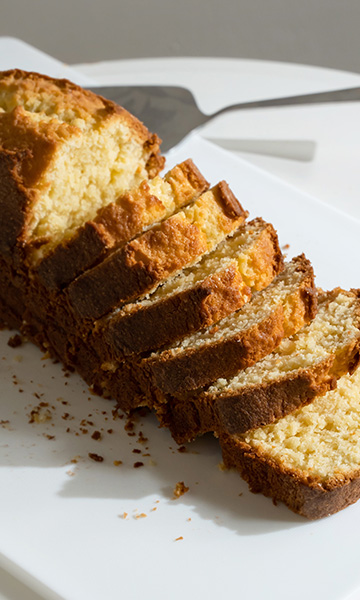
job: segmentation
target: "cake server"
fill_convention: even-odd
[[[246,102],[231,105],[223,108],[210,115],[204,114],[198,107],[192,93],[186,88],[175,86],[151,86],[110,86],[90,87],[92,91],[118,103],[130,111],[148,127],[150,131],[155,131],[163,141],[162,148],[164,153],[178,144],[187,134],[205,124],[216,117],[231,111],[248,109],[277,107],[323,103],[356,101],[360,99],[360,88],[353,88],[279,98]]]

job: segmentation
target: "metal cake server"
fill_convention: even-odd
[[[177,144],[189,133],[218,116],[231,111],[248,109],[289,106],[321,103],[359,101],[360,97],[360,88],[353,88],[264,100],[245,102],[228,106],[221,109],[210,115],[206,115],[200,111],[193,95],[188,89],[182,87],[161,85],[157,86],[120,86],[102,86],[88,88],[96,93],[116,102],[134,114],[140,120],[145,123],[149,130],[157,133],[163,141],[162,150],[166,152]]]

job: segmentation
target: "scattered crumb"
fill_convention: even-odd
[[[62,417],[60,417],[64,420],[72,420],[75,418],[68,413],[66,411]]]
[[[239,497],[243,496],[243,493],[239,493],[238,495]]]
[[[96,462],[103,462],[104,460],[105,459],[101,456],[95,453],[90,453],[89,451],[88,455],[90,459]]]
[[[151,510],[150,508],[151,512],[158,510],[157,509],[157,507],[153,507]]]
[[[135,520],[136,519],[139,519],[147,517],[147,514],[143,513],[139,513],[141,514],[134,515]]]
[[[114,460],[113,462],[114,466],[119,466],[123,464],[123,461],[119,460]]]
[[[53,440],[55,439],[55,435],[43,434],[45,438],[47,438],[49,440]]]
[[[113,433],[113,429],[108,429],[107,432],[108,434],[112,434]]]
[[[139,468],[145,465],[144,464],[144,463],[140,461],[138,461],[134,463],[133,467],[135,468]]]
[[[138,438],[137,442],[140,443],[145,444],[148,440],[148,438],[144,437],[143,433],[142,432],[141,430],[138,435]]]
[[[177,499],[189,491],[189,487],[185,486],[184,482],[178,482],[175,487],[173,493],[173,499]]]
[[[125,424],[124,429],[129,432],[130,431],[132,432],[134,430],[135,424],[134,420],[130,417],[129,417]]]
[[[29,423],[43,423],[51,420],[52,419],[52,415],[50,411],[47,407],[47,403],[41,403],[33,409],[30,413],[29,418]]]
[[[290,244],[288,243],[284,245],[283,245],[282,249],[284,250],[288,250],[290,248]]]
[[[0,420],[0,426],[5,429],[10,429],[10,421],[8,420]]]
[[[97,441],[102,439],[102,435],[101,435],[100,431],[94,431],[92,435],[91,436],[92,439],[97,440]]]
[[[19,363],[23,361],[23,356],[21,355],[15,355],[13,358],[14,361],[19,362]]]
[[[66,473],[67,475],[71,477],[75,475],[75,472],[70,470],[69,469]]]
[[[128,513],[126,512],[122,513],[124,514],[118,515],[119,518],[126,519],[128,518]]]
[[[189,522],[193,519],[190,518],[188,518],[187,521]]]
[[[183,536],[180,536],[173,541],[176,541],[183,540]]]
[[[141,452],[141,450],[136,448],[135,447],[132,451],[133,453],[140,454]]]
[[[227,469],[224,463],[222,462],[221,461],[218,465],[219,470],[223,471],[227,471]]]
[[[19,334],[15,334],[15,335],[10,337],[7,343],[8,346],[12,348],[16,348],[22,345],[24,340],[23,341],[23,337]]]
[[[78,463],[78,462],[81,458],[81,456],[77,455],[79,456],[76,456],[70,460],[70,462],[75,464]]]

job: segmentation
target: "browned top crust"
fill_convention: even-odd
[[[41,105],[46,103],[48,114],[67,115],[68,119],[81,119],[87,121],[92,119],[101,121],[114,115],[120,115],[129,125],[139,140],[145,141],[149,140],[150,133],[143,124],[126,110],[113,102],[82,88],[66,79],[56,79],[34,72],[29,72],[18,69],[0,71],[0,106],[3,106],[5,95],[11,94],[12,98],[11,105],[6,104],[6,110],[11,112],[18,104],[32,105],[35,101],[40,113]]]
[[[97,319],[116,307],[141,296],[156,288],[158,284],[187,266],[193,264],[209,251],[209,236],[202,228],[205,216],[209,219],[216,203],[224,207],[224,212],[219,211],[218,220],[211,233],[219,241],[223,239],[245,220],[247,213],[239,203],[239,209],[231,211],[231,216],[225,213],[228,209],[228,198],[233,203],[233,196],[223,187],[217,185],[209,191],[207,200],[203,202],[201,215],[197,223],[198,214],[194,213],[189,218],[182,212],[175,214],[111,254],[102,262],[76,279],[67,289],[70,304],[77,318]]]
[[[140,304],[126,305],[125,310],[109,315],[100,325],[101,335],[105,335],[116,359],[128,355],[153,351],[213,324],[241,307],[250,299],[252,292],[241,276],[238,265],[234,262],[205,277],[181,292],[176,290],[169,296],[145,305]],[[260,290],[267,286],[283,268],[283,259],[276,232],[271,224],[267,224],[261,219],[257,218],[249,223],[248,226],[264,226],[264,234],[261,238],[260,248],[256,243],[256,257],[251,257],[256,273],[253,289]],[[236,239],[236,235],[244,230],[242,225],[232,239]],[[227,252],[230,257],[230,247]]]
[[[313,319],[316,313],[317,299],[312,265],[302,254],[290,263],[296,266],[296,273],[303,274],[297,289],[292,291],[292,306],[293,312],[291,318],[287,319],[284,313],[284,308],[281,302],[275,303],[266,317],[239,331],[228,331],[215,341],[211,338],[204,344],[199,347],[174,347],[153,355],[145,361],[146,367],[150,370],[155,386],[165,394],[171,394],[179,398],[182,393],[204,387],[220,377],[226,378],[255,363],[274,350],[286,335],[292,335]],[[236,322],[232,325],[236,329]],[[249,302],[248,309],[252,308]]]
[[[126,125],[135,139],[142,145],[144,158],[149,177],[156,175],[163,167],[164,159],[159,154],[159,140],[156,135],[152,135],[138,120],[121,107],[79,87],[66,80],[58,80],[35,73],[18,70],[0,72],[0,168],[1,176],[0,209],[2,216],[0,223],[0,252],[9,259],[17,259],[19,263],[25,258],[21,250],[28,243],[31,230],[32,212],[38,197],[39,190],[34,189],[53,159],[60,144],[69,139],[80,136],[79,121],[88,123],[95,127],[116,120]],[[35,244],[40,245],[44,240],[38,239]],[[46,115],[44,119],[37,116]]]
[[[50,289],[56,289],[67,285],[83,272],[102,260],[110,249],[119,247],[141,233],[143,229],[166,216],[166,208],[160,198],[154,195],[151,191],[148,181],[143,181],[139,187],[127,192],[98,211],[97,216],[78,229],[73,237],[60,244],[43,259],[36,269],[37,274],[44,285]],[[164,176],[164,180],[171,186],[174,208],[178,209],[195,199],[209,187],[208,183],[190,158],[172,169]]]

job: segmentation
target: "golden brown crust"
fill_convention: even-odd
[[[299,286],[288,299],[288,304],[291,308],[291,316],[284,315],[284,308],[282,304],[275,305],[271,313],[262,321],[248,328],[237,333],[229,334],[215,342],[210,341],[196,349],[190,346],[184,349],[178,348],[167,350],[146,360],[146,366],[150,371],[154,384],[162,393],[178,396],[184,392],[204,387],[220,377],[227,378],[255,363],[275,349],[283,338],[292,335],[313,319],[316,313],[317,300],[313,270],[308,260],[303,255],[293,260],[296,265],[297,272],[303,273],[304,277]]]
[[[163,166],[164,160],[159,154],[159,140],[156,135],[152,135],[137,119],[118,106],[65,80],[57,80],[35,73],[13,70],[0,73],[0,154],[2,187],[8,192],[12,190],[14,195],[1,200],[1,209],[3,206],[10,224],[2,222],[0,226],[0,250],[8,256],[12,254],[13,262],[20,253],[22,261],[22,249],[30,242],[34,208],[41,191],[34,189],[55,158],[58,148],[69,139],[81,135],[77,120],[100,122],[105,125],[109,119],[119,119],[129,127],[133,135],[143,146],[144,157],[148,162],[147,168],[150,176],[157,174]],[[41,108],[50,116],[58,114],[60,119],[38,119]],[[20,188],[22,200],[18,200]],[[36,243],[41,244],[43,240],[37,239]]]
[[[360,496],[360,471],[354,471],[350,476],[339,479],[334,478],[325,483],[310,475],[305,475],[298,470],[288,468],[272,459],[260,450],[254,448],[235,436],[224,434],[219,437],[226,468],[236,468],[249,486],[251,491],[255,493],[262,493],[266,496],[285,503],[293,511],[310,519],[317,519],[331,515],[357,501]]]
[[[197,223],[196,218],[188,218],[183,211],[167,219],[111,254],[101,263],[77,278],[68,288],[69,303],[78,317],[89,319],[99,318],[114,308],[141,296],[156,288],[158,284],[185,267],[195,263],[207,252],[209,242],[207,235]],[[239,205],[238,214],[231,217],[220,213],[215,233],[219,241],[243,222],[248,214]],[[210,213],[213,208],[213,198],[218,199],[217,186],[208,193],[206,201],[201,197],[203,208]]]
[[[118,115],[128,123],[134,134],[140,140],[147,143],[153,149],[159,141],[157,136],[152,136],[144,125],[126,110],[113,102],[82,88],[66,79],[56,79],[34,72],[29,72],[17,69],[0,72],[0,106],[3,105],[5,95],[12,95],[12,106],[6,106],[6,110],[11,110],[20,104],[28,104],[46,102],[51,113],[56,113],[60,115],[64,113],[73,114],[77,118],[87,121],[91,119],[104,120]]]
[[[35,270],[44,286],[50,289],[56,289],[67,285],[82,273],[104,259],[109,250],[120,247],[143,231],[147,227],[166,216],[167,208],[159,198],[151,193],[148,181],[143,181],[139,187],[122,195],[118,199],[99,210],[97,216],[78,229],[74,236],[60,244],[43,259]],[[209,187],[208,183],[190,159],[175,167],[165,175],[164,180],[171,185],[175,209],[180,208],[195,199]]]
[[[280,380],[257,386],[241,389],[228,394],[213,396],[206,391],[199,394],[188,394],[180,399],[169,399],[163,406],[159,405],[159,418],[162,424],[169,427],[175,440],[179,443],[193,439],[198,435],[211,431],[215,432],[219,435],[223,433],[236,434],[244,433],[249,430],[271,423],[300,407],[310,403],[316,397],[322,395],[336,387],[338,378],[347,372],[352,373],[359,361],[360,338],[349,344],[341,359],[341,366],[334,355],[306,369],[299,370]]]
[[[123,357],[133,354],[153,351],[213,324],[242,307],[251,298],[251,290],[244,282],[234,261],[191,287],[180,292],[175,292],[168,297],[157,302],[143,307],[141,304],[130,311],[112,315],[101,324],[101,335],[105,335],[108,343],[113,349],[114,356]],[[250,254],[255,275],[252,282],[254,290],[260,290],[267,286],[283,268],[283,259],[276,232],[272,226],[261,219],[254,219],[249,225],[259,226],[263,225],[264,229]]]

